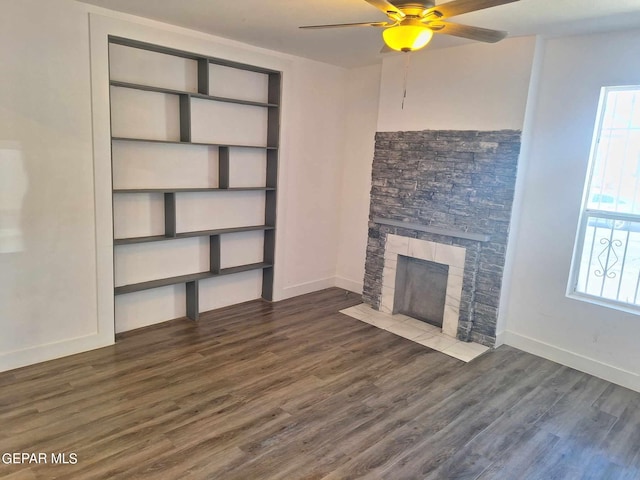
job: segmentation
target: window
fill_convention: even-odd
[[[575,248],[570,292],[603,303],[640,313],[640,86],[626,87],[607,87],[602,90],[598,119],[595,130],[578,237]]]

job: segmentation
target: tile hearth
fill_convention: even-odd
[[[447,335],[443,334],[440,328],[401,314],[393,315],[375,310],[365,303],[339,311],[342,313],[379,328],[460,360],[468,362],[489,350],[490,348],[476,343],[463,342]]]

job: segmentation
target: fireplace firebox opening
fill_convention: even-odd
[[[436,326],[442,328],[444,315],[449,266],[438,263],[402,255],[398,255],[398,260],[396,274],[393,313],[401,313]]]

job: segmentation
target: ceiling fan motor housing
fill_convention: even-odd
[[[409,1],[396,0],[389,2],[391,3],[408,16],[421,16],[426,10],[435,6],[435,1],[431,0],[417,1]]]

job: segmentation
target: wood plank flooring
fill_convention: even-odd
[[[454,479],[477,480],[508,479],[640,479],[640,394],[506,346],[466,364],[337,312],[360,302],[359,297],[336,288],[273,304],[256,301],[203,314],[198,324],[182,319],[119,335],[117,345],[0,374],[0,452],[77,453],[76,465],[28,464],[0,465],[1,479],[286,479]]]

